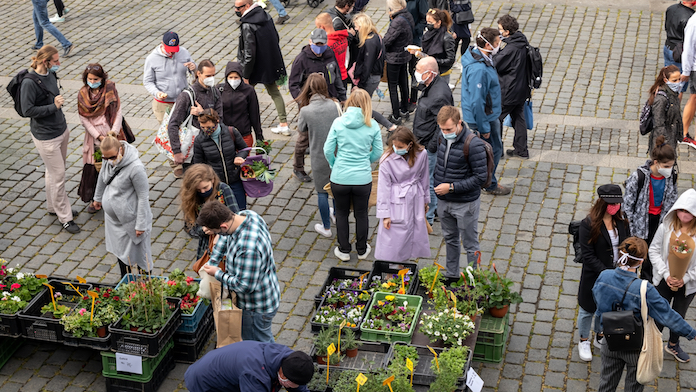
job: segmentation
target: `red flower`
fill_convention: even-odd
[[[115,301],[119,301],[121,299],[117,296],[114,296],[112,299]]]
[[[17,283],[13,283],[11,286],[11,290],[15,290],[21,288],[21,285]]]
[[[190,283],[194,281],[194,278],[189,276],[186,279],[187,284],[192,284]]]
[[[176,282],[174,281],[169,280],[168,282],[167,280],[167,284],[171,286],[177,285],[176,284]]]
[[[5,289],[7,286],[3,284],[0,284],[0,289]]]

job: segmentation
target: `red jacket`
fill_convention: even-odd
[[[346,64],[346,55],[348,48],[348,30],[340,30],[332,33],[328,33],[327,36],[328,40],[327,44],[333,51],[341,73],[341,77],[344,81],[348,76],[345,64]]]

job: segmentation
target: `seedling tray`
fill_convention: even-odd
[[[363,318],[363,322],[360,327],[362,340],[387,342],[389,343],[399,341],[410,343],[412,336],[417,325],[422,304],[423,298],[418,296],[400,294],[396,294],[380,292],[376,292],[372,297],[368,310],[367,315]],[[366,321],[369,320],[374,304],[388,296],[393,294],[396,298],[396,303],[402,303],[407,300],[409,307],[415,308],[413,318],[408,332],[399,332],[371,329],[365,326]]]
[[[320,310],[326,303],[326,298],[323,298],[321,304],[315,311],[312,317],[310,325],[313,333],[316,333],[320,332],[322,328],[338,327],[340,323],[335,325],[316,322],[314,320],[317,314]],[[369,297],[371,298],[364,302],[365,307],[363,310],[360,321],[356,325],[355,327],[344,327],[345,329],[349,329],[356,333],[356,338],[358,338],[360,333],[360,324],[365,318],[366,313],[369,305],[371,301],[372,296]],[[360,293],[360,290],[340,290],[345,292]]]
[[[14,314],[0,314],[0,336],[15,338],[22,336],[26,336],[26,330],[23,329],[20,322],[19,315],[24,309],[19,311]],[[42,295],[44,291],[49,291],[46,287],[41,291],[29,301],[25,309],[27,309],[33,305]]]
[[[112,351],[146,357],[157,357],[165,347],[171,340],[181,321],[180,299],[176,298],[166,298],[167,302],[174,307],[172,312],[164,327],[153,334],[128,330],[121,328],[122,316],[112,325],[108,329],[112,336],[112,343],[111,347]]]
[[[367,274],[362,285],[367,286],[366,282],[369,282],[370,270],[366,270],[340,267],[333,267],[329,270],[329,274],[324,284],[321,288],[319,292],[315,297],[315,308],[318,308],[328,287],[332,285],[336,281],[347,279],[355,280],[359,281],[359,277],[367,272]]]
[[[431,370],[431,364],[434,360],[434,355],[426,346],[408,345],[417,349],[418,357],[418,362],[414,368],[413,379],[413,384],[428,386],[434,382],[436,378],[436,374]],[[466,380],[466,376],[472,360],[473,350],[469,347],[467,364],[464,370],[464,375],[458,379],[458,385],[464,385]],[[396,342],[391,345],[385,366],[390,365],[395,356],[395,352],[394,347],[398,345],[406,345],[406,343],[400,342]],[[441,348],[432,348],[439,356],[445,349]]]
[[[373,268],[369,278],[369,282],[372,283],[375,277],[379,277],[383,283],[394,275],[395,275],[402,269],[406,268],[410,269],[412,273],[409,278],[408,286],[405,290],[405,294],[414,295],[419,286],[418,279],[418,265],[414,263],[404,262],[397,263],[384,261],[374,261]],[[381,291],[379,287],[374,288],[375,292]]]
[[[364,373],[376,370],[385,367],[389,358],[388,356],[391,345],[386,343],[360,342],[357,356],[351,358],[344,355],[339,365],[330,365],[331,371],[338,370],[357,370]],[[316,361],[317,351],[316,346],[311,347],[310,356]],[[326,365],[317,364],[318,368],[326,368]]]

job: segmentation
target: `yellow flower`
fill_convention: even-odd
[[[392,281],[388,282],[389,286],[388,287],[396,286],[397,284],[394,282],[390,282]]]
[[[382,287],[387,288],[391,287],[390,286],[389,283],[384,283],[383,282]]]
[[[378,301],[378,305],[381,306],[385,305],[384,304],[384,301]]]
[[[393,301],[395,298],[396,297],[392,295],[388,295],[384,298],[389,301]]]

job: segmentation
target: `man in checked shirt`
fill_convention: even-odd
[[[207,235],[219,235],[208,264],[204,266],[205,272],[214,277],[230,290],[237,293],[238,305],[243,311],[242,326],[242,339],[273,343],[272,320],[279,306],[280,290],[275,267],[270,233],[264,220],[256,213],[250,210],[245,210],[235,214],[217,200],[205,202],[196,221]],[[225,257],[226,273],[216,266]]]

